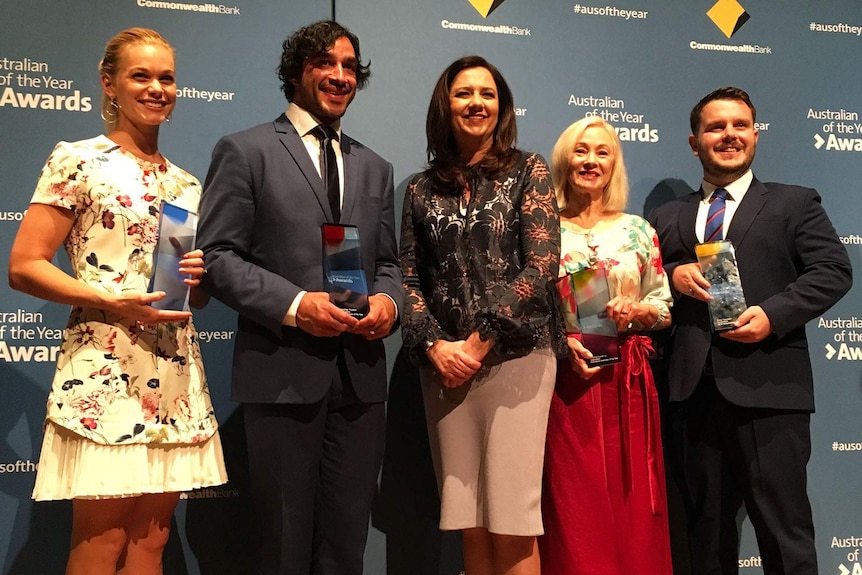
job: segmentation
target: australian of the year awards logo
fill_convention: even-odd
[[[89,112],[92,108],[91,96],[82,96],[81,91],[75,87],[75,81],[71,79],[55,76],[47,62],[27,57],[12,59],[0,56],[0,107],[37,109],[76,112]]]
[[[483,18],[486,18],[506,0],[469,0],[469,2]]]
[[[718,0],[706,13],[709,18],[725,35],[729,40],[750,18],[750,16],[742,5],[736,0]]]

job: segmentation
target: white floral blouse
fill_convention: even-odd
[[[47,419],[99,444],[155,443],[164,444],[191,444],[204,441],[214,434],[217,426],[209,396],[196,333],[191,320],[174,323],[146,325],[96,309],[73,307],[62,343],[51,392],[47,404]],[[44,166],[31,202],[71,209],[76,217],[64,244],[76,279],[93,287],[116,294],[131,290],[146,292],[153,268],[152,257],[156,242],[160,201],[167,200],[197,212],[202,187],[195,177],[171,163],[155,164],[137,158],[103,135],[88,140],[58,143]]]
[[[589,268],[602,267],[607,271],[609,288],[611,298],[621,295],[656,306],[662,317],[667,317],[672,303],[672,297],[667,277],[663,268],[657,235],[648,222],[639,216],[624,213],[610,220],[601,220],[591,229],[584,229],[572,222],[561,220],[561,260],[559,270],[560,277]],[[641,331],[651,327],[636,325],[633,331]]]

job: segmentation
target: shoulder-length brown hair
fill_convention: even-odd
[[[469,55],[456,60],[443,71],[434,88],[428,110],[426,121],[428,172],[432,185],[439,191],[460,192],[466,184],[468,171],[472,168],[488,179],[496,179],[511,168],[517,160],[518,150],[514,148],[517,140],[517,126],[512,92],[499,70],[479,55]],[[450,92],[453,81],[460,72],[471,68],[484,68],[489,71],[496,85],[499,109],[497,125],[494,130],[493,143],[484,158],[477,164],[469,168],[458,152],[451,126]]]

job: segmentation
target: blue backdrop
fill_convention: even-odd
[[[862,11],[857,0],[816,3],[800,0],[618,0],[614,2],[555,0],[371,0],[364,2],[309,0],[237,0],[227,5],[193,1],[103,0],[61,2],[33,0],[3,3],[0,19],[0,259],[2,267],[42,166],[56,141],[87,138],[100,133],[98,64],[106,40],[123,28],[136,25],[157,28],[176,48],[180,100],[170,125],[162,129],[162,152],[203,180],[213,145],[221,135],[276,118],[286,107],[275,73],[283,39],[299,26],[333,15],[360,37],[363,56],[372,61],[372,81],[350,108],[342,128],[393,162],[401,193],[409,176],[425,163],[424,120],[432,87],[443,67],[464,54],[479,53],[500,68],[515,93],[521,147],[548,155],[559,133],[574,120],[587,114],[600,114],[620,129],[632,186],[629,210],[638,213],[698,187],[702,171],[687,145],[689,109],[702,95],[723,84],[746,88],[758,109],[761,146],[753,167],[758,178],[816,187],[856,267],[860,269],[862,152],[862,81],[857,60],[862,44]],[[0,574],[62,573],[70,527],[70,504],[30,502],[53,359],[69,309],[0,287]],[[808,329],[815,372],[817,411],[812,420],[813,451],[809,472],[821,573],[862,575],[862,499],[857,494],[862,462],[862,432],[858,422],[862,399],[862,321],[855,316],[861,297],[856,289]],[[436,501],[415,374],[397,355],[398,335],[389,340],[392,368],[388,450],[366,558],[367,573],[458,575],[460,568],[457,538],[436,531]],[[235,574],[248,572],[245,527],[250,519],[246,497],[241,412],[229,398],[229,369],[235,319],[231,311],[216,302],[196,315],[214,403],[224,438],[231,484],[188,494],[177,509],[175,531],[166,556],[166,574]],[[756,542],[745,519],[739,563],[743,574],[762,574]]]

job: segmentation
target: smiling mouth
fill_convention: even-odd
[[[329,96],[336,97],[342,97],[350,95],[353,90],[348,87],[350,86],[340,86],[327,83],[327,84],[319,86],[321,92]]]
[[[345,104],[349,101],[350,97],[350,93],[334,92],[330,92],[324,91],[323,93],[325,98],[331,102],[331,103],[340,105]]]

